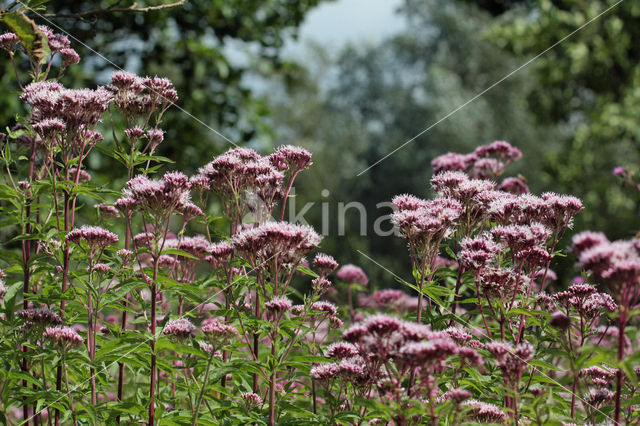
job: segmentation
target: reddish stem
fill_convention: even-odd
[[[159,260],[157,256],[154,260],[153,282],[151,289],[151,330],[152,338],[150,343],[151,351],[151,363],[150,367],[151,371],[150,386],[150,392],[149,419],[148,426],[154,426],[155,406],[155,390],[157,377],[156,376],[156,354],[155,350],[156,336],[156,310],[157,288],[156,280],[157,280]]]
[[[620,311],[618,322],[619,322],[618,341],[618,361],[621,362],[624,358],[624,342],[627,313],[625,306],[621,304]],[[618,368],[616,374],[616,383],[615,406],[615,410],[614,423],[617,425],[621,424],[620,420],[621,414],[621,397],[624,373],[622,368]]]

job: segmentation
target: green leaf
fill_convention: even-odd
[[[18,37],[30,56],[39,64],[49,56],[51,52],[48,46],[48,41],[44,33],[40,31],[36,24],[31,18],[27,17],[24,10],[20,11],[14,11],[4,15],[3,20],[12,30]]]
[[[191,259],[198,260],[198,258],[185,251],[174,248],[167,248],[163,250],[162,250],[161,254],[172,254],[181,256],[187,258]]]
[[[634,366],[628,359],[623,361],[619,362],[619,367],[624,371],[626,375],[629,379],[631,383],[638,383],[638,377],[634,370]]]
[[[27,17],[24,11],[14,11],[4,15],[3,20],[19,38],[21,42],[28,52],[32,51],[38,32],[37,27],[34,21]]]

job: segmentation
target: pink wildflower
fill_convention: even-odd
[[[16,314],[27,324],[34,324],[43,326],[50,325],[59,325],[63,323],[62,318],[56,313],[49,309],[33,308],[30,308],[21,310]]]
[[[458,347],[453,340],[446,338],[435,339],[424,342],[409,342],[400,349],[400,353],[405,361],[410,365],[417,366],[423,366],[442,361],[458,352]]]
[[[510,177],[503,180],[498,187],[498,189],[515,195],[525,194],[530,192],[530,190],[526,183],[522,179],[515,177]]]
[[[379,290],[374,293],[373,297],[377,304],[381,306],[385,306],[396,302],[406,295],[401,290],[387,289],[382,289],[384,290]]]
[[[71,242],[80,245],[82,241],[85,241],[90,248],[95,249],[103,249],[117,242],[119,237],[115,234],[103,228],[95,226],[87,226],[85,225],[78,229],[74,229],[68,233],[66,239]]]
[[[95,204],[94,207],[95,208],[99,211],[101,216],[104,218],[119,218],[120,216],[118,209],[113,206],[111,206],[100,203],[101,204]]]
[[[392,202],[396,208],[400,211],[409,210],[415,210],[426,205],[428,202],[425,200],[408,194],[404,194],[393,197]]]
[[[322,253],[318,253],[315,257],[313,263],[314,266],[322,276],[328,275],[336,269],[338,268],[338,264],[332,256]]]
[[[331,303],[324,301],[313,302],[311,309],[315,311],[319,311],[325,313],[325,314],[330,316],[334,316],[337,314],[337,310],[336,306]]]
[[[85,342],[84,340],[76,331],[69,327],[50,327],[45,330],[42,337],[51,341],[56,345],[64,349],[71,347],[77,346]]]
[[[327,279],[323,277],[319,277],[311,281],[313,291],[319,294],[323,294],[325,293],[332,288],[332,282]]]
[[[290,145],[286,145],[278,148],[276,152],[272,154],[268,157],[269,162],[275,167],[280,170],[283,171],[288,169],[291,174],[308,168],[313,164],[311,160],[312,155],[306,150],[300,147]]]
[[[339,269],[337,273],[337,277],[342,281],[349,284],[357,284],[365,286],[368,284],[368,277],[361,268],[352,264],[348,264],[343,266]]]
[[[585,251],[600,245],[605,245],[609,243],[609,241],[603,233],[600,232],[584,231],[573,236],[572,240],[573,244],[573,251],[578,257]]]
[[[315,379],[320,381],[324,381],[332,379],[336,377],[340,372],[340,368],[338,364],[334,363],[330,363],[328,364],[323,364],[316,366],[312,367],[310,372],[310,376]]]
[[[471,392],[463,389],[456,388],[448,391],[443,394],[441,398],[442,400],[446,401],[450,400],[458,404],[468,399],[472,396]]]
[[[218,268],[223,266],[227,264],[233,254],[233,246],[229,242],[225,241],[221,241],[210,245],[208,249],[209,255],[206,256],[205,259],[213,268]]]
[[[80,57],[76,51],[74,49],[70,48],[65,48],[60,50],[60,54],[62,55],[63,63],[64,67],[72,65],[77,64],[80,62]]]
[[[9,52],[13,52],[19,41],[19,38],[13,33],[5,33],[0,35],[0,48]]]
[[[259,407],[263,405],[263,402],[260,396],[255,393],[245,392],[240,394],[241,399],[243,400],[247,409],[250,410]]]
[[[495,255],[499,252],[501,247],[483,235],[480,235],[473,238],[466,238],[461,241],[461,251],[459,254],[459,259],[460,263],[470,270],[478,270],[482,269],[492,261]]]
[[[336,358],[340,360],[354,357],[358,355],[359,353],[356,346],[350,343],[343,342],[339,342],[330,345],[327,349],[326,355],[329,357]]]
[[[468,400],[462,403],[464,406],[469,408],[469,412],[472,419],[480,422],[493,423],[505,423],[507,416],[495,405],[475,400]]]
[[[201,326],[201,331],[206,335],[208,339],[216,341],[226,339],[237,335],[237,330],[233,327],[227,324],[223,324],[218,320],[214,318],[204,320]]]
[[[192,335],[196,328],[188,319],[184,318],[181,318],[173,320],[169,320],[166,324],[163,330],[163,334],[175,337],[180,340],[187,339]]]
[[[292,302],[288,298],[284,297],[277,297],[265,303],[265,308],[270,311],[280,314],[288,311],[292,306]]]

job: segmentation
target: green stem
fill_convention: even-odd
[[[68,373],[66,365],[66,360],[64,355],[63,354],[62,361],[62,369],[65,382],[66,386],[67,394],[69,401],[69,405],[74,425],[75,426],[77,426],[77,422],[75,412],[74,413],[73,401],[71,395],[69,383],[68,378]]]
[[[47,384],[46,380],[45,371],[44,359],[42,359],[40,365],[41,363],[41,373],[43,384],[43,390],[46,390],[47,388]],[[49,426],[51,426],[52,425],[51,416],[47,416]]]
[[[200,406],[202,402],[207,383],[209,377],[210,367],[211,366],[214,354],[214,351],[212,351],[209,357],[207,365],[204,379],[202,387],[200,390],[196,403],[195,410],[193,415],[192,426],[197,426],[197,420]]]

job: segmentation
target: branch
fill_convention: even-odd
[[[115,7],[122,1],[118,1],[110,7],[102,9],[95,9],[81,12],[71,13],[52,13],[46,14],[43,16],[62,18],[71,18],[83,20],[88,16],[124,12],[142,13],[151,11],[171,8],[180,6],[184,4],[187,0],[179,0],[172,3],[160,5],[144,7],[135,7],[135,2],[133,6],[125,8],[121,8]]]

